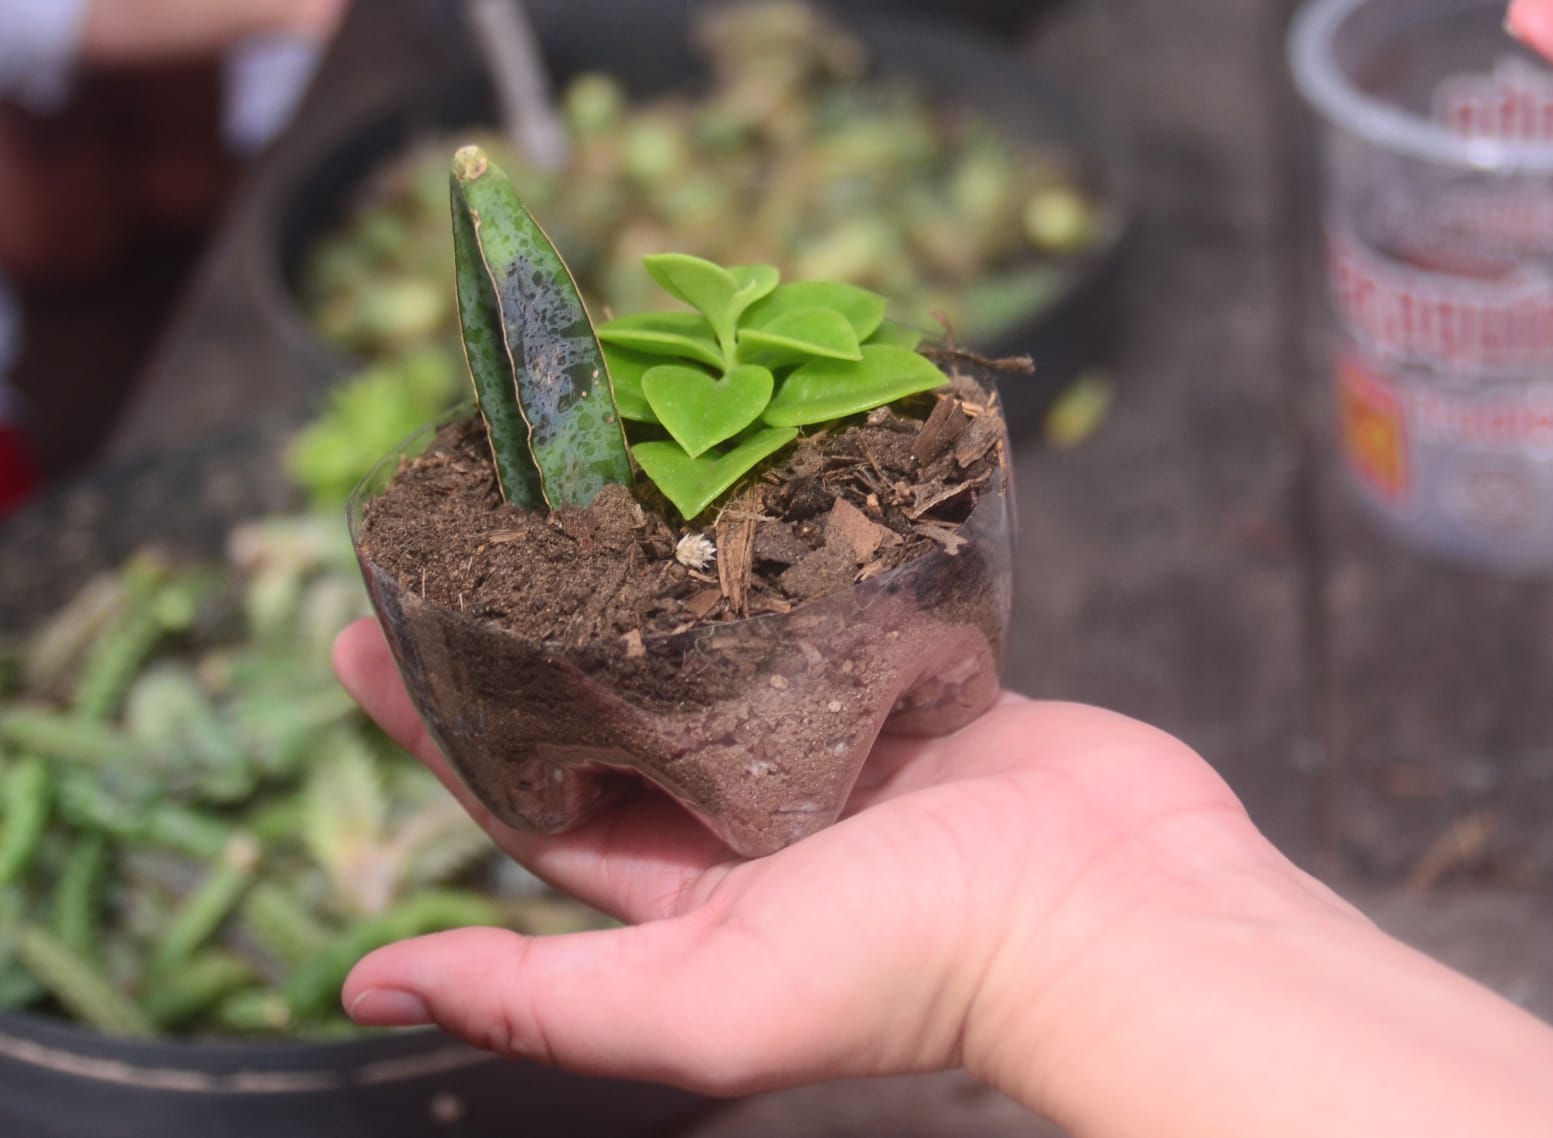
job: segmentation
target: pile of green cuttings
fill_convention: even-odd
[[[376,731],[336,682],[329,663],[331,640],[347,622],[369,612],[335,490],[361,471],[329,470],[303,487],[328,511],[262,520],[232,530],[227,563],[185,566],[148,551],[94,580],[26,640],[0,647],[0,1009],[64,1015],[102,1030],[127,1034],[335,1033],[351,1030],[338,1008],[339,985],[354,962],[371,949],[406,936],[473,924],[495,924],[538,933],[593,926],[603,918],[553,894],[501,857],[434,778]],[[312,431],[362,437],[380,454],[401,434],[402,421],[365,422],[362,394],[404,378],[371,374],[340,391],[333,411]],[[309,470],[301,441],[292,458],[295,471]],[[400,411],[409,420],[426,410],[412,401]],[[440,377],[430,402],[445,400]]]

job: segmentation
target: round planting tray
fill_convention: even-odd
[[[500,1061],[431,1030],[386,1033],[337,1042],[296,1039],[171,1041],[120,1038],[33,1014],[0,1012],[0,1135],[30,1138],[204,1138],[409,1138],[431,1134],[483,1138],[533,1133],[605,1138],[650,1138],[707,1108],[706,1100],[664,1087],[571,1075],[526,1063]],[[231,525],[292,504],[276,459],[285,433],[279,426],[101,468],[62,485],[0,524],[0,635],[22,635],[71,597],[92,575],[149,543],[187,559],[219,560]]]
[[[1025,59],[984,37],[942,23],[857,11],[846,23],[868,46],[878,74],[909,78],[944,102],[965,104],[985,114],[1011,136],[1039,145],[1055,145],[1076,157],[1085,192],[1099,205],[1107,222],[1105,240],[1072,263],[1054,299],[994,342],[972,345],[991,354],[1029,354],[1038,372],[1001,385],[1006,414],[1013,431],[1038,420],[1066,383],[1087,367],[1112,361],[1121,313],[1121,275],[1130,232],[1130,163],[1119,135]],[[344,220],[369,176],[418,138],[493,122],[490,92],[483,80],[452,76],[379,106],[297,166],[298,174],[273,198],[268,255],[257,288],[262,308],[275,333],[301,350],[309,373],[337,377],[351,370],[355,362],[317,337],[298,303],[298,284],[306,254],[317,240]],[[563,6],[542,6],[535,14],[551,74],[558,84],[583,71],[602,70],[614,74],[634,96],[647,97],[670,89],[702,71],[688,43],[694,0],[657,0],[653,4],[623,5],[604,0],[571,0]]]
[[[415,1138],[426,1135],[492,1138],[527,1133],[576,1135],[580,1138],[644,1138],[665,1133],[707,1107],[706,1100],[658,1086],[577,1076],[525,1063],[501,1061],[427,1029],[344,1042],[169,1043],[116,1038],[32,1016],[0,1014],[0,1133],[35,1138],[204,1138]]]
[[[827,0],[824,6],[850,19],[855,12],[922,17],[983,34],[1005,37],[1020,34],[1062,6],[1066,0]],[[543,21],[568,8],[571,0],[528,0],[530,10],[536,20]]]
[[[33,502],[0,520],[0,635],[24,635],[72,597],[94,574],[117,565],[138,549],[152,544],[179,558],[220,559],[228,530],[242,519],[283,511],[297,504],[280,470],[280,454],[287,431],[279,422],[267,426],[109,464],[50,486]]]

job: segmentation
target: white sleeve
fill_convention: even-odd
[[[0,99],[16,101],[42,113],[56,108],[68,98],[88,0],[0,0]]]
[[[322,57],[324,46],[321,40],[284,35],[273,35],[248,39],[228,51],[224,61],[224,137],[229,150],[243,158],[251,157],[267,145],[290,121]]]

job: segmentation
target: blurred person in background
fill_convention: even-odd
[[[219,208],[241,162],[261,149],[287,122],[348,0],[0,0],[0,513],[17,505],[45,474],[81,462],[107,429],[168,300],[195,241]],[[23,323],[42,313],[23,353]]]

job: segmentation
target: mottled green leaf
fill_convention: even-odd
[[[858,341],[866,341],[879,330],[884,321],[887,305],[885,298],[855,285],[826,281],[801,281],[782,285],[748,309],[741,321],[741,328],[765,328],[785,314],[798,310],[817,308],[827,309],[842,315],[851,326]]]
[[[454,160],[456,187],[468,209],[482,258],[489,272],[516,381],[519,405],[529,428],[528,449],[539,472],[545,500],[552,508],[587,505],[605,484],[631,484],[633,474],[620,421],[612,400],[605,358],[570,271],[544,232],[520,201],[511,181],[476,147],[462,149]]]
[[[693,519],[762,461],[797,437],[795,428],[775,427],[753,433],[725,452],[711,452],[692,459],[675,441],[657,441],[638,444],[632,452],[646,474],[688,521]]]
[[[772,352],[785,361],[809,358],[823,358],[858,361],[862,358],[857,333],[844,315],[830,309],[810,307],[782,312],[761,327],[742,328],[739,333],[741,352],[755,351]]]
[[[725,362],[710,325],[699,314],[678,312],[674,313],[644,313],[617,318],[599,326],[599,338],[606,344],[661,356],[677,356],[703,363],[715,368],[722,368]]]
[[[775,378],[767,368],[750,365],[737,366],[718,379],[694,367],[670,364],[652,368],[642,377],[642,391],[658,420],[692,459],[734,436],[757,420],[771,399]]]
[[[629,421],[656,424],[657,420],[642,391],[642,378],[648,370],[662,363],[662,357],[635,351],[606,343],[603,349],[609,368],[616,405],[622,418]]]
[[[475,223],[461,193],[456,175],[451,177],[451,207],[454,242],[456,291],[465,357],[485,426],[503,499],[522,509],[538,509],[544,502],[539,475],[528,449],[528,427],[519,408],[512,361],[507,349],[501,315],[489,272],[480,251]]]
[[[864,346],[861,361],[813,360],[801,366],[785,379],[761,419],[769,425],[794,427],[830,421],[869,410],[913,394],[942,386],[948,379],[932,362],[910,350],[886,345]]]

